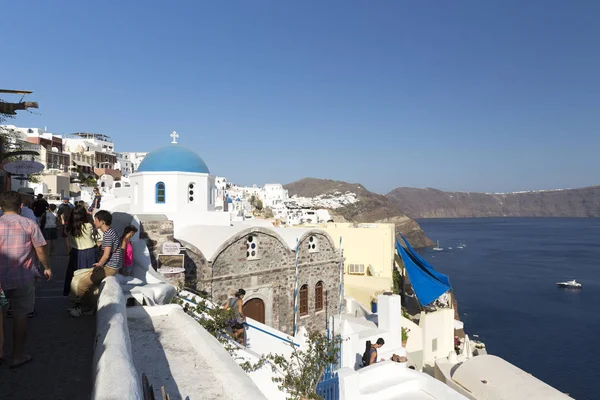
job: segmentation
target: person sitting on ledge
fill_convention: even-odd
[[[69,310],[72,317],[80,317],[83,315],[93,315],[96,307],[96,300],[94,291],[107,276],[115,276],[118,272],[122,265],[123,254],[120,237],[112,227],[112,215],[107,210],[98,210],[94,217],[94,226],[103,233],[102,250],[102,256],[98,262],[93,264],[93,269],[89,275],[83,278],[80,289],[81,291],[81,308],[76,308]]]

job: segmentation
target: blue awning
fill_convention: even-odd
[[[407,251],[418,264],[425,268],[435,277],[443,283],[451,287],[449,277],[436,271],[432,265],[418,254],[410,245],[404,236],[400,235],[404,242],[406,246]],[[397,245],[399,244],[397,238]]]
[[[419,259],[412,257],[400,244],[396,239],[396,248],[398,253],[402,259],[407,274],[419,303],[424,306],[429,305],[442,295],[451,289],[448,277],[420,264]]]

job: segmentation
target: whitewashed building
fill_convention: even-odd
[[[283,204],[288,198],[288,191],[280,184],[265,184],[259,196],[263,202],[263,206],[271,208],[279,204]]]
[[[230,225],[230,215],[216,210],[216,198],[218,194],[215,178],[210,172],[205,162],[197,153],[177,143],[177,135],[174,131],[172,144],[162,147],[148,154],[140,164],[136,172],[129,176],[131,191],[131,209],[137,213],[146,214],[163,214],[182,225],[197,223],[213,225]]]
[[[122,176],[127,179],[130,175],[138,170],[139,166],[148,153],[146,152],[121,152],[117,154],[117,162],[116,169],[121,170]]]

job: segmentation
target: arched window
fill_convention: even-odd
[[[316,284],[315,289],[315,311],[319,311],[323,310],[324,302],[323,291],[324,285],[322,281],[320,281]]]
[[[305,284],[300,288],[299,293],[299,316],[303,316],[308,314],[308,285]]]
[[[156,185],[156,203],[159,204],[164,204],[166,201],[166,188],[164,183],[159,181]]]

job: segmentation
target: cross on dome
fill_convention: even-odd
[[[177,141],[177,139],[179,136],[180,135],[175,132],[177,131],[173,131],[170,136],[172,138],[172,142],[170,143],[175,144],[179,143]]]

